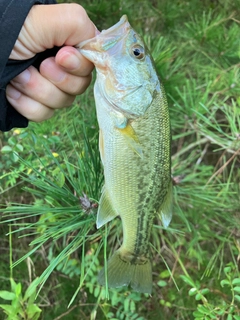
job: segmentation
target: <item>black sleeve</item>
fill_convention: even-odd
[[[28,126],[28,120],[17,112],[10,104],[7,100],[5,92],[7,84],[16,76],[28,67],[32,65],[38,68],[41,62],[47,57],[55,55],[58,49],[57,47],[38,54],[29,60],[10,60],[8,59],[15,43],[22,26],[31,8],[35,4],[55,4],[56,0],[0,0],[0,131],[7,131],[15,127],[23,128]]]

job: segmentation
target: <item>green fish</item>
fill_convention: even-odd
[[[165,228],[169,225],[172,215],[172,188],[170,150],[171,145],[169,112],[165,94],[154,67],[153,61],[149,52],[140,36],[133,30],[125,14],[117,24],[102,32],[92,39],[85,41],[79,45],[80,53],[95,64],[97,72],[97,77],[94,88],[97,116],[100,130],[99,137],[99,148],[104,171],[105,184],[102,191],[97,216],[97,229],[116,217],[121,216],[123,231],[123,242],[121,246],[108,261],[107,268],[100,271],[99,278],[100,284],[112,287],[131,286],[136,292],[151,293],[152,289],[152,274],[150,240],[153,224],[153,220],[159,213]]]

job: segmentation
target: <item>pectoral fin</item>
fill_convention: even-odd
[[[127,143],[133,151],[137,153],[142,159],[143,155],[142,147],[135,132],[130,123],[128,123],[126,127],[122,129],[118,128],[118,130],[122,133],[124,138],[125,138]]]
[[[161,217],[162,223],[165,229],[166,228],[169,226],[169,225],[171,221],[172,217],[173,198],[172,182],[172,180],[169,185],[169,188],[164,201],[160,209],[160,211],[159,213]]]
[[[113,219],[118,216],[118,215],[114,209],[113,209],[109,195],[105,187],[103,187],[102,194],[100,199],[99,204],[97,215],[97,220],[96,224],[98,229],[105,224]]]

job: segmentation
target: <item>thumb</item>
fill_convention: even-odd
[[[10,59],[16,59],[20,60],[24,59],[28,59],[32,57],[37,53],[44,51],[55,46],[64,46],[62,45],[74,46],[80,43],[82,41],[94,37],[97,29],[93,23],[89,18],[83,7],[77,4],[72,3],[72,4],[40,5],[34,5],[30,11],[26,19],[10,56]]]

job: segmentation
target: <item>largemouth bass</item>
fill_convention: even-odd
[[[164,91],[155,70],[152,58],[142,39],[131,27],[125,14],[116,25],[102,32],[94,38],[86,41],[79,45],[80,52],[95,65],[97,72],[97,77],[94,88],[97,116],[100,130],[99,139],[100,154],[104,170],[105,183],[99,203],[97,218],[97,229],[116,217],[121,216],[123,231],[123,244],[108,261],[107,272],[103,269],[99,275],[100,284],[106,284],[110,287],[118,287],[128,285],[138,292],[152,293],[152,277],[150,241],[154,217],[160,214],[163,225],[167,228],[172,216],[172,193],[170,147],[170,124],[168,107]]]

